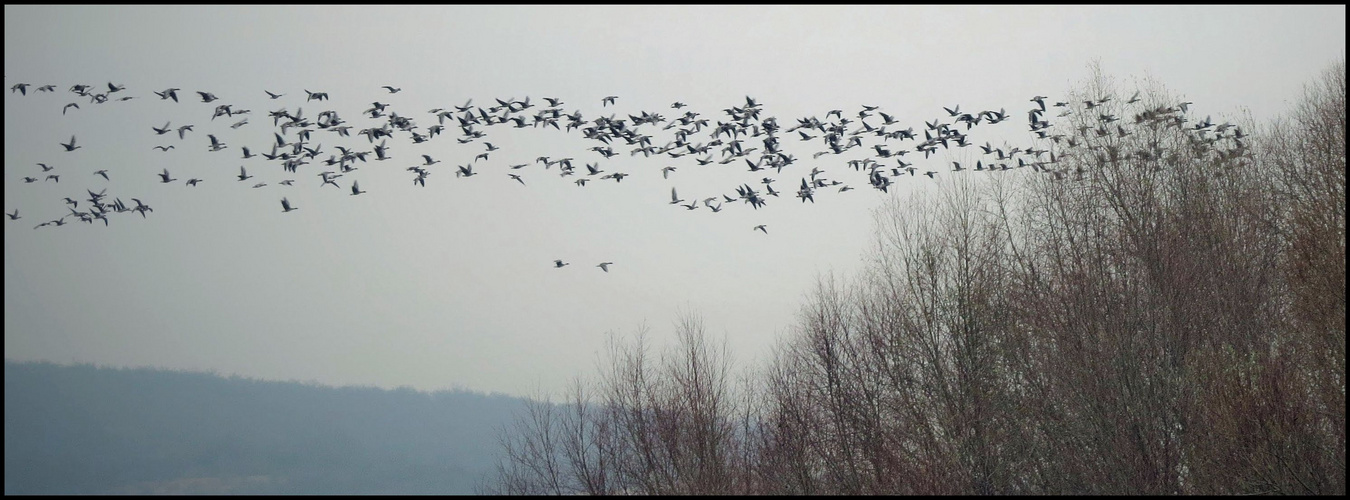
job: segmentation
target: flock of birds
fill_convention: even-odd
[[[301,168],[319,169],[320,189],[329,185],[342,190],[338,178],[351,177],[350,196],[365,194],[354,177],[361,164],[394,160],[392,138],[403,137],[415,145],[444,140],[456,128],[458,144],[481,143],[483,149],[468,162],[452,169],[458,179],[482,174],[492,154],[502,149],[485,140],[488,127],[547,128],[570,134],[575,132],[596,144],[587,150],[596,160],[588,163],[573,157],[540,156],[533,162],[582,187],[593,180],[620,182],[631,173],[602,169],[601,162],[626,153],[708,165],[742,165],[761,181],[734,186],[735,197],[727,193],[684,200],[672,186],[670,203],[690,211],[705,208],[718,213],[738,201],[757,210],[781,194],[772,184],[799,159],[784,149],[786,141],[816,144],[812,160],[863,150],[865,157],[836,162],[857,172],[867,185],[884,193],[901,177],[935,176],[944,171],[1001,172],[1025,168],[1063,180],[1073,173],[1059,163],[1067,154],[1077,154],[1083,144],[1102,161],[1126,155],[1163,161],[1161,150],[1120,151],[1116,146],[1086,139],[1130,135],[1118,116],[1102,111],[1113,96],[1079,102],[1048,102],[1045,96],[1035,96],[1027,113],[1029,129],[1037,138],[1050,140],[1044,148],[980,145],[983,155],[971,166],[953,160],[951,169],[937,168],[927,160],[941,149],[971,147],[970,131],[978,126],[997,124],[1012,118],[1004,109],[963,112],[959,105],[944,109],[946,116],[925,123],[920,136],[913,126],[901,129],[897,118],[875,105],[862,105],[855,115],[836,108],[822,115],[803,117],[787,128],[768,115],[757,100],[747,95],[742,105],[726,107],[716,119],[688,109],[681,101],[670,104],[672,118],[652,110],[617,118],[617,113],[586,120],[579,109],[566,113],[561,98],[498,99],[487,108],[468,103],[427,111],[434,125],[422,126],[378,100],[361,113],[366,125],[354,133],[367,139],[366,144],[351,136],[354,126],[333,110],[321,110],[310,119],[299,104],[293,111],[284,106],[267,114],[273,121],[273,142],[260,147],[238,146],[244,160],[275,163],[283,178],[297,176]],[[1237,145],[1220,154],[1241,155],[1245,150],[1241,128],[1226,122],[1217,126],[1208,119],[1186,126],[1187,101],[1174,106],[1137,107],[1134,125],[1179,127],[1189,131],[1196,147],[1227,139]],[[89,224],[109,222],[109,215],[133,212],[144,217],[154,209],[136,197],[132,207],[117,197],[87,188],[87,200],[64,199],[70,213],[34,227],[63,226],[69,216]],[[224,116],[201,145],[214,154],[231,149],[223,139],[225,121],[231,131],[250,125],[251,110],[224,103],[212,92],[196,91],[197,103],[213,106],[209,124]],[[803,204],[828,191],[845,192],[856,189],[815,166],[801,177],[795,195]],[[108,83],[105,88],[81,84],[71,86],[68,91],[93,104],[130,101],[125,85]],[[418,163],[405,168],[415,186],[424,187],[443,161],[422,153]],[[150,126],[147,135],[174,137],[186,148],[195,125]],[[1075,130],[1059,130],[1048,119],[1049,108],[1058,108],[1057,117],[1091,113]],[[190,187],[206,180],[194,177],[179,180],[167,168],[155,175],[163,185],[180,181]],[[325,131],[348,143],[326,151],[314,136]],[[89,154],[73,135],[54,154]],[[504,166],[506,176],[524,186],[526,163]],[[162,100],[180,102],[179,87],[152,92]],[[38,162],[46,181],[61,183],[55,166]],[[329,101],[328,93],[305,90],[304,104]],[[254,179],[246,165],[240,165],[237,183]],[[283,213],[300,209],[284,196],[279,199]],[[29,83],[13,84],[11,92],[27,96]],[[602,109],[617,105],[618,95],[601,99]],[[41,85],[34,92],[57,94],[56,85]],[[90,174],[111,182],[109,170],[103,168]],[[665,180],[680,167],[668,165],[660,169]],[[62,114],[80,108],[78,101],[63,105]],[[288,95],[264,90],[270,101]],[[163,153],[176,148],[174,143],[154,147]],[[402,91],[401,87],[383,86],[388,95]],[[286,178],[276,184],[292,187],[295,178]],[[6,214],[12,221],[21,218],[17,209]],[[39,182],[37,177],[23,176],[24,183]],[[1141,102],[1138,91],[1126,103]],[[267,182],[255,181],[251,188],[267,187]],[[611,261],[596,265],[608,273]],[[768,234],[766,224],[751,228]],[[121,175],[151,175],[147,173],[117,172]],[[555,269],[569,264],[555,259]]]

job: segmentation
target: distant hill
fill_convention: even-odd
[[[154,369],[121,369],[5,361],[4,370],[4,493],[14,494],[471,494],[479,481],[492,471],[498,449],[496,431],[509,421],[524,399],[462,391],[421,392],[410,389],[387,390],[363,387],[333,387]]]

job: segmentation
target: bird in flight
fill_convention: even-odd
[[[73,151],[82,147],[76,145],[76,138],[73,134],[69,143],[59,143],[64,147],[67,152]]]
[[[675,204],[681,204],[684,200],[678,198],[677,194],[676,193],[676,188],[672,187],[672,193],[671,191],[672,199],[672,200],[670,204],[674,205]]]
[[[65,115],[68,109],[72,107],[79,109],[79,107],[77,103],[70,103],[64,106],[62,114]]]
[[[299,209],[296,207],[291,207],[289,202],[287,198],[283,197],[281,201],[283,208],[283,213]]]
[[[556,269],[557,268],[561,268],[569,264],[570,263],[566,263],[559,259],[555,259],[554,264]]]
[[[274,100],[284,96],[284,94],[279,94],[271,93],[270,91],[264,90],[264,91],[270,98]]]
[[[170,149],[174,149],[174,145],[170,145],[166,146],[156,146],[151,149],[157,149],[166,152]]]
[[[201,179],[193,178],[186,181],[187,185],[195,187],[198,182],[201,182]]]
[[[10,219],[11,220],[18,220],[20,217],[19,213],[17,208],[13,213],[6,213],[6,214]]]
[[[133,198],[131,199],[136,202],[137,206],[130,210],[139,212],[145,219],[145,212],[149,211],[153,211],[153,209],[147,205],[143,204],[139,199]]]
[[[176,94],[176,91],[181,89],[175,88],[169,88],[162,92],[153,92],[157,95],[163,100],[171,99],[178,103],[178,98]]]
[[[352,195],[357,195],[365,193],[365,191],[363,191],[359,190],[359,186],[358,181],[353,181],[351,196]]]
[[[106,168],[102,170],[99,170],[94,172],[95,175],[99,175],[103,176],[106,180],[110,180],[108,177]]]
[[[240,182],[245,180],[253,177],[246,174],[245,166],[241,166],[241,173],[237,176]]]
[[[168,183],[178,179],[171,179],[166,167],[162,173],[158,174],[161,178],[163,183]]]
[[[615,104],[615,100],[616,100],[618,96],[607,96],[602,99],[602,107],[611,104]]]
[[[764,233],[767,234],[767,232],[766,225],[762,224],[754,227],[753,230],[759,230]]]
[[[600,267],[603,271],[608,272],[608,266],[614,264],[611,262],[603,262],[599,264],[598,263],[597,267]]]
[[[519,175],[515,174],[508,174],[511,178],[519,182],[524,186],[525,184],[523,180]]]
[[[402,90],[401,88],[395,88],[391,86],[386,85],[381,87],[387,90],[388,90],[390,94],[396,93]]]

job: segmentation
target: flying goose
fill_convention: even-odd
[[[178,103],[178,98],[175,91],[182,89],[174,88],[169,88],[162,92],[153,92],[157,95],[163,100],[171,99]]]
[[[76,145],[76,138],[73,134],[69,143],[59,143],[64,147],[67,152],[73,151],[82,147]]]
[[[283,213],[299,209],[296,207],[291,207],[289,202],[287,198],[283,197],[281,201],[283,208]]]
[[[162,173],[158,174],[161,178],[163,183],[168,183],[178,179],[172,179],[166,167]]]
[[[600,267],[603,271],[608,272],[608,266],[614,264],[611,262],[603,262],[599,264],[595,267]]]
[[[556,269],[557,268],[561,268],[569,264],[570,263],[566,263],[559,259],[555,259],[554,264]]]
[[[351,195],[357,195],[365,193],[365,191],[359,190],[359,182],[354,180],[353,182]]]
[[[106,168],[102,170],[94,171],[94,175],[99,175],[103,176],[106,180],[110,180],[108,177]]]
[[[147,205],[143,204],[139,199],[133,198],[131,199],[136,202],[137,206],[130,210],[140,212],[143,218],[145,218],[145,212],[149,211],[153,211],[153,209]]]

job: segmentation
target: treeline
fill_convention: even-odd
[[[154,369],[122,369],[6,361],[4,366],[5,494],[468,494],[492,469],[492,457],[497,451],[494,433],[523,403],[519,398],[457,391],[421,392],[410,389],[386,390],[370,387],[333,387]]]
[[[614,344],[605,370],[594,383],[579,383],[561,405],[534,403],[503,438],[504,457],[485,493],[526,494],[1345,494],[1345,283],[1346,91],[1343,59],[1314,81],[1288,116],[1263,127],[1203,124],[1162,88],[1144,89],[1136,103],[1098,70],[1072,96],[1072,103],[1097,102],[1055,126],[1065,136],[1045,141],[1061,162],[1052,173],[962,175],[942,192],[887,206],[876,213],[877,238],[866,273],[849,279],[823,278],[768,367],[737,378],[725,349],[710,344],[696,315],[681,318],[678,347],[653,358],[643,340]]]

